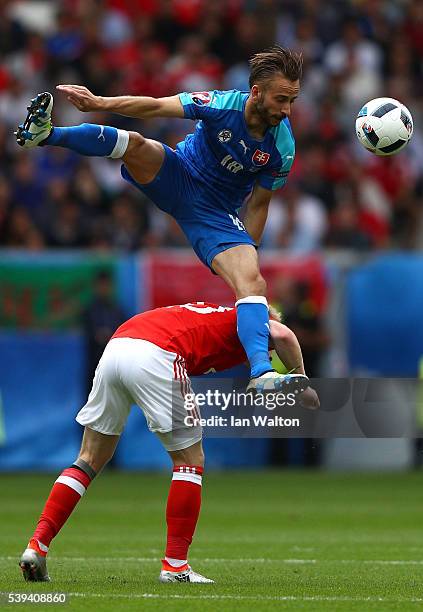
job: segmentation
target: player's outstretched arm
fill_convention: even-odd
[[[257,245],[260,243],[267,218],[269,205],[272,194],[272,191],[261,187],[257,182],[246,204],[246,210],[243,222],[246,229]]]
[[[305,374],[303,359],[300,345],[296,336],[289,328],[278,321],[271,319],[269,323],[270,327],[270,342],[281,360],[287,369],[293,373]],[[313,410],[320,408],[320,402],[316,391],[309,386],[301,395],[301,403],[303,407]]]
[[[66,95],[68,100],[79,110],[83,112],[98,111],[102,111],[114,113],[130,117],[144,119],[159,117],[169,117],[184,118],[184,112],[183,107],[178,95],[161,98],[156,98],[145,96],[121,96],[111,97],[97,96],[84,86],[78,85],[58,85],[57,89]]]
[[[293,331],[283,324],[278,321],[271,319],[269,323],[270,327],[270,335],[271,343],[276,352],[289,372],[301,374],[305,374],[303,359],[300,345],[296,336]]]

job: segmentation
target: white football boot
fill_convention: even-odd
[[[271,392],[276,393],[280,392],[285,394],[292,393],[295,395],[302,393],[309,385],[309,380],[307,376],[300,374],[280,374],[273,370],[265,373],[260,376],[251,379],[247,387],[246,391],[256,394],[263,394]]]
[[[188,568],[180,572],[176,572],[165,570],[161,570],[159,577],[159,582],[163,583],[178,582],[203,583],[214,583],[214,580],[209,579],[193,571],[189,565]]]
[[[17,144],[25,148],[32,148],[43,142],[49,135],[52,129],[51,117],[53,105],[53,98],[52,94],[48,92],[44,92],[39,94],[31,100],[30,104],[27,108],[28,112],[27,116],[23,124],[19,125],[15,133]]]
[[[47,569],[45,556],[41,555],[31,548],[27,548],[22,555],[19,563],[23,576],[26,581],[50,581],[50,578]]]

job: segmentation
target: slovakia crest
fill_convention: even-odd
[[[203,92],[193,92],[191,95],[193,101],[195,105],[201,106],[209,104],[211,100],[211,96],[209,92],[205,91]]]
[[[255,165],[259,166],[263,166],[268,163],[268,162],[270,158],[270,154],[262,151],[258,149],[256,149],[252,157],[252,160]]]

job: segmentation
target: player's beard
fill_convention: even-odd
[[[256,112],[263,124],[266,128],[275,126],[275,120],[279,123],[282,118],[278,120],[276,116],[271,114],[266,107],[264,103],[264,93],[260,93],[257,101],[255,104],[255,108]]]

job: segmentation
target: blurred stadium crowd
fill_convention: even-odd
[[[187,244],[176,224],[120,179],[120,164],[109,160],[83,158],[64,149],[47,147],[28,152],[17,147],[12,132],[25,117],[28,100],[38,92],[53,89],[57,83],[82,83],[98,95],[149,95],[157,97],[184,91],[219,89],[248,89],[248,57],[275,42],[302,51],[305,61],[301,96],[296,103],[291,120],[297,144],[297,157],[287,187],[276,194],[272,202],[263,247],[284,248],[302,254],[328,246],[360,250],[394,248],[414,249],[422,246],[423,145],[421,140],[423,64],[423,3],[408,0],[212,0],[110,0],[14,1],[0,0],[0,246],[36,250],[54,247],[128,251],[157,246],[183,246]],[[395,158],[376,158],[360,147],[354,133],[355,116],[364,102],[379,95],[398,98],[410,108],[415,122],[415,136],[407,149]],[[91,121],[139,131],[174,146],[194,125],[186,120],[141,121],[97,113],[83,115],[57,94],[53,120],[59,126]]]

